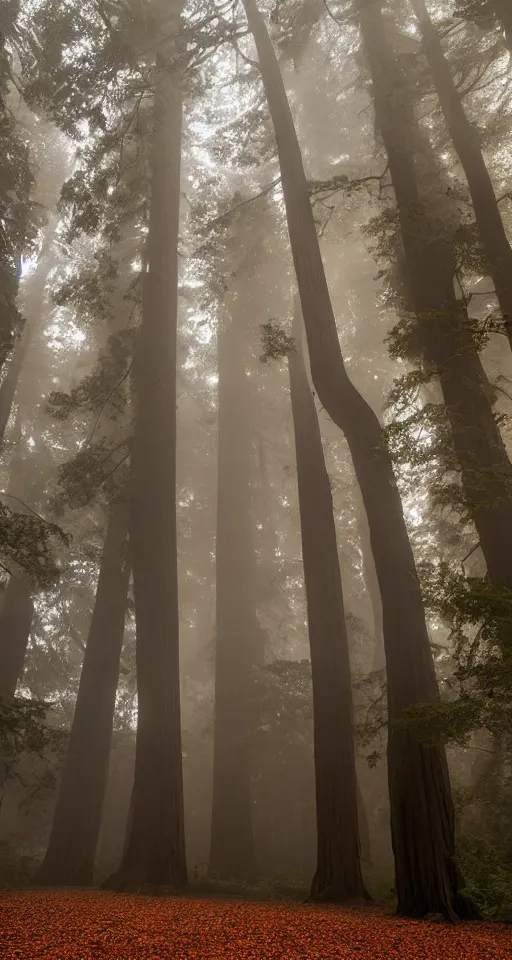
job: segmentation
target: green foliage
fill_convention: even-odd
[[[126,396],[125,391],[134,347],[135,329],[125,329],[109,337],[106,348],[100,354],[94,371],[86,377],[69,393],[55,391],[50,394],[47,403],[47,409],[53,418],[63,422],[73,415],[87,413],[106,413],[113,422],[124,413],[126,405]]]
[[[487,761],[483,770],[470,790],[460,791],[455,801],[461,826],[457,847],[457,858],[466,882],[466,888],[479,907],[483,916],[490,920],[512,922],[512,780],[504,749],[506,742],[494,738],[493,748],[487,751]]]
[[[463,895],[469,896],[476,905],[485,919],[496,921],[505,921],[512,922],[512,868],[509,860],[505,860],[497,848],[490,847],[475,836],[460,842],[457,858],[465,880],[465,886],[462,891]]]
[[[68,547],[70,540],[60,527],[36,515],[12,511],[8,506],[0,502],[0,541],[4,566],[8,569],[11,562],[20,565],[33,579],[39,587],[47,587],[54,583],[60,575],[60,570],[54,558],[54,549],[57,543]]]
[[[104,439],[84,447],[70,460],[61,466],[59,473],[59,479],[63,493],[63,499],[69,506],[76,508],[85,506],[93,501],[102,487],[107,495],[114,496],[120,483],[119,474],[114,480],[114,476],[126,463],[129,456],[130,438],[128,437],[115,445]],[[123,474],[123,480],[127,478]]]
[[[415,704],[405,709],[400,716],[391,721],[390,728],[397,730],[410,730],[417,740],[427,746],[437,746],[442,742],[448,742],[462,746],[466,746],[473,730],[480,726],[480,712],[478,702],[471,697],[463,694],[455,702],[445,702],[441,701]]]
[[[0,753],[3,779],[11,775],[22,754],[27,753],[37,754],[40,758],[48,747],[60,749],[62,741],[62,733],[51,728],[47,722],[48,704],[42,701],[19,698],[12,700],[0,700]]]
[[[284,332],[277,320],[271,319],[265,324],[261,325],[261,340],[263,351],[260,359],[262,363],[266,363],[270,361],[288,357],[290,353],[296,352],[295,340]]]

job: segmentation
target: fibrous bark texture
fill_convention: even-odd
[[[134,361],[135,424],[131,458],[132,490],[130,530],[137,632],[136,655],[138,693],[138,716],[133,797],[133,816],[117,879],[118,889],[136,889],[148,885],[168,885],[180,888],[186,886],[179,668],[179,636],[176,519],[176,347],[178,297],[177,290],[178,273],[177,254],[179,222],[182,107],[180,92],[165,65],[160,63],[155,97],[150,216],[147,250],[147,268],[143,278],[142,320]]]
[[[317,830],[317,866],[311,888],[310,898],[341,902],[366,896],[361,871],[356,775],[353,730],[353,715],[350,660],[330,482],[326,467],[318,418],[305,367],[302,350],[302,320],[298,298],[295,304],[294,347],[288,358],[297,468],[302,547],[312,673]]]
[[[254,0],[244,0],[248,21],[256,43],[263,81],[276,136],[289,232],[308,343],[313,381],[323,406],[347,438],[368,519],[371,542],[382,600],[390,720],[412,703],[436,700],[439,694],[417,573],[389,452],[377,417],[350,381],[344,365],[318,241],[301,154],[280,70],[266,27]],[[461,879],[454,863],[454,818],[448,771],[444,750],[419,744],[408,731],[391,731],[388,742],[388,771],[399,912],[413,917],[439,911],[453,921],[474,915],[472,907],[459,893]]]
[[[113,507],[108,523],[98,581],[94,609],[88,634],[68,749],[60,782],[50,838],[38,882],[51,886],[89,886],[93,884],[95,859],[107,780],[116,695],[123,638],[130,571],[128,552],[128,506],[123,502]]]

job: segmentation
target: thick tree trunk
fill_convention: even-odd
[[[39,883],[51,886],[89,886],[93,884],[95,859],[107,780],[112,731],[130,573],[128,554],[128,509],[124,502],[113,507],[106,533],[93,613],[88,635],[68,750],[61,779],[49,843],[39,876]]]
[[[512,467],[492,407],[491,390],[471,334],[471,325],[463,304],[455,298],[453,282],[455,266],[449,241],[437,238],[437,224],[430,224],[425,207],[420,224],[421,198],[415,164],[415,145],[421,147],[420,135],[406,83],[392,49],[386,40],[385,23],[378,3],[374,3],[371,13],[362,15],[362,33],[372,72],[376,115],[387,152],[392,180],[399,211],[410,304],[418,319],[420,346],[439,377],[456,455],[460,465],[462,484],[479,537],[489,576],[499,586],[512,591]],[[510,625],[503,624],[502,634],[505,644],[507,631],[511,635]]]
[[[367,516],[382,601],[387,672],[389,717],[393,720],[408,704],[436,700],[439,694],[427,630],[419,582],[391,460],[378,418],[354,387],[345,370],[319,246],[300,149],[281,74],[267,30],[254,0],[244,0],[250,28],[255,38],[265,90],[276,136],[289,233],[310,353],[312,377],[322,405],[345,434],[350,449]],[[408,731],[390,731],[388,742],[388,770],[399,912],[413,917],[439,911],[452,921],[475,915],[471,904],[458,893],[462,881],[454,863],[454,816],[445,750],[419,744]]]
[[[187,884],[185,853],[180,701],[176,507],[176,346],[178,298],[177,291],[178,272],[177,255],[179,220],[182,107],[181,97],[171,75],[161,63],[157,84],[152,152],[152,178],[147,263],[143,286],[142,322],[134,361],[135,423],[132,450],[132,494],[130,530],[137,629],[136,652],[138,691],[138,713],[132,823],[118,875],[118,887],[124,889],[138,889],[146,885],[169,885],[180,889]]]
[[[294,329],[295,347],[288,358],[296,456],[301,532],[312,673],[317,826],[317,866],[311,889],[311,898],[341,902],[366,896],[361,870],[353,723],[351,672],[330,482],[325,462],[318,418],[303,359],[300,305],[296,301]]]
[[[256,613],[255,553],[252,531],[252,510],[250,481],[251,461],[251,439],[248,427],[248,383],[245,370],[247,336],[242,313],[234,302],[233,315],[222,322],[218,334],[218,468],[216,566],[216,628],[214,750],[211,843],[209,867],[211,873],[224,878],[236,878],[254,882],[257,875],[253,827],[249,741],[256,724],[255,692],[250,671],[262,658],[260,629]]]
[[[12,574],[5,591],[2,608],[0,612],[0,698],[9,699],[14,697],[17,685],[22,676],[29,639],[34,609],[31,593],[32,589],[30,578],[22,574]]]
[[[505,230],[490,177],[482,154],[478,133],[467,118],[461,98],[454,82],[450,67],[444,55],[439,34],[430,19],[425,0],[411,0],[420,25],[424,46],[441,106],[454,146],[466,175],[471,196],[477,225],[502,314],[507,335],[512,348],[512,249]],[[374,0],[380,8],[381,0]],[[512,4],[508,1],[508,5],[512,10]]]

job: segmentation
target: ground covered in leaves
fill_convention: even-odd
[[[512,928],[488,923],[464,924],[456,928],[427,921],[410,921],[392,918],[375,909],[347,909],[283,903],[253,903],[209,899],[159,898],[99,893],[33,891],[4,894],[0,898],[0,960],[103,960],[145,960],[152,957],[162,960],[305,960],[452,960],[509,960],[512,956]]]

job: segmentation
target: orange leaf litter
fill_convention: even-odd
[[[443,924],[397,919],[382,914],[376,909],[349,909],[282,903],[264,903],[137,896],[89,892],[38,891],[7,893],[0,897],[0,959],[5,960],[145,960],[272,960],[396,960],[512,960],[512,927],[486,923],[470,923],[454,928]]]

